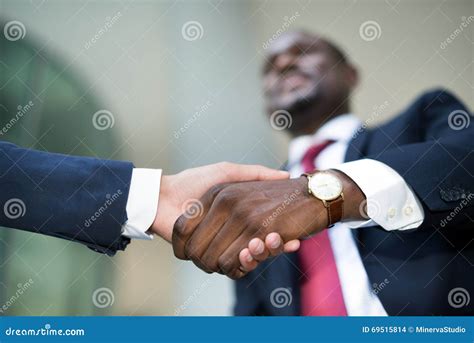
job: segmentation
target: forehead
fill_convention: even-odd
[[[322,38],[318,36],[295,32],[291,32],[283,35],[273,42],[268,49],[267,58],[271,59],[278,55],[286,53],[295,53],[312,52],[322,50],[327,50],[328,45],[326,41]]]

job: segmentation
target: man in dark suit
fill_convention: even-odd
[[[173,235],[179,237],[174,244],[175,254],[181,258],[189,258],[209,272],[220,271],[238,279],[235,313],[241,315],[473,315],[474,309],[470,297],[474,292],[474,182],[473,125],[469,125],[471,115],[461,102],[446,90],[430,91],[417,98],[408,108],[386,124],[370,129],[351,114],[349,98],[358,80],[357,70],[336,45],[315,35],[293,31],[279,37],[269,49],[263,79],[269,114],[273,124],[287,129],[292,135],[288,168],[294,179],[264,182],[253,182],[225,185],[203,196],[204,215],[197,219],[178,218]],[[238,253],[237,245],[230,237],[246,241],[255,237],[263,239],[268,232],[277,232],[285,242],[297,238],[305,238],[298,253],[284,254],[256,265],[269,256],[263,251],[254,257],[250,268],[241,268],[230,258]],[[280,254],[281,249],[269,250],[272,255]]]

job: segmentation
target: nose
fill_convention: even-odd
[[[290,68],[293,64],[295,60],[295,56],[292,54],[288,54],[284,53],[279,55],[274,59],[274,65],[275,69],[279,72],[283,72]]]

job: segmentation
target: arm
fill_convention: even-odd
[[[65,155],[20,148],[10,143],[0,142],[0,203],[3,207],[3,213],[0,213],[0,225],[66,239],[82,243],[96,251],[112,255],[118,250],[124,250],[131,238],[141,238],[150,239],[154,233],[170,242],[173,223],[180,214],[187,211],[200,210],[198,199],[209,189],[219,183],[254,180],[264,180],[288,178],[288,173],[274,170],[259,166],[247,166],[224,162],[186,170],[175,175],[161,176],[161,170],[145,169],[134,169],[131,163]]]
[[[348,163],[339,167],[339,177],[343,179],[344,195],[344,222],[371,220],[388,230],[399,230],[416,228],[424,221],[426,227],[442,225],[440,220],[464,199],[471,199],[473,184],[471,172],[474,168],[473,144],[474,126],[467,126],[462,130],[454,130],[451,113],[465,110],[461,103],[447,92],[434,92],[419,99],[407,113],[418,113],[414,120],[412,115],[403,122],[405,126],[398,130],[412,130],[419,138],[419,143],[406,144],[400,143],[401,148],[387,149],[378,154],[368,155],[369,159]],[[316,200],[308,196],[302,178],[275,182],[250,183],[225,187],[214,194],[207,194],[202,201],[212,203],[209,207],[209,214],[193,221],[181,218],[177,221],[174,234],[177,238],[173,243],[176,256],[183,259],[191,259],[205,270],[222,272],[234,278],[242,277],[246,273],[237,268],[238,247],[256,238],[261,239],[271,232],[279,233],[284,241],[305,237],[323,230],[327,225],[326,209]],[[371,199],[380,200],[381,210],[375,215],[369,211],[370,219],[363,208]],[[367,175],[372,178],[385,178],[386,187],[367,187]],[[387,205],[391,202],[398,204],[395,212],[402,210],[407,216],[402,215],[392,220]],[[223,239],[229,236],[235,237],[236,241]],[[466,211],[472,213],[472,203]],[[458,227],[453,219],[450,226]],[[463,220],[462,216],[457,216],[456,221]],[[367,200],[363,190],[368,192]],[[370,165],[369,170],[361,170]],[[406,209],[408,203],[413,207]],[[263,254],[262,259],[269,256]]]
[[[472,118],[465,106],[451,94],[443,90],[427,93],[418,99],[407,112],[414,112],[418,115],[405,118],[399,130],[412,130],[419,140],[417,143],[404,144],[399,141],[400,150],[396,147],[377,153],[370,154],[366,157],[381,162],[392,168],[411,186],[421,202],[425,205],[428,210],[426,216],[432,216],[434,212],[451,210],[458,205],[460,201],[474,191],[474,184],[472,171],[474,170],[474,157],[473,153],[474,145],[474,122],[469,123]],[[375,130],[374,135],[383,135],[384,126],[379,130]],[[465,120],[463,124],[457,120]]]
[[[111,254],[124,249],[130,240],[122,235],[122,225],[128,218],[125,210],[133,167],[131,163],[70,156],[20,148],[10,143],[0,142],[0,202],[2,209],[0,213],[0,225],[71,240],[82,243],[96,251]]]

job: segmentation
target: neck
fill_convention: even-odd
[[[313,107],[308,109],[304,111],[294,112],[293,121],[292,125],[288,130],[293,138],[299,136],[312,134],[318,130],[325,123],[331,119],[336,117],[350,112],[350,108],[349,103],[345,102],[337,107],[331,110],[325,109],[325,110]]]

